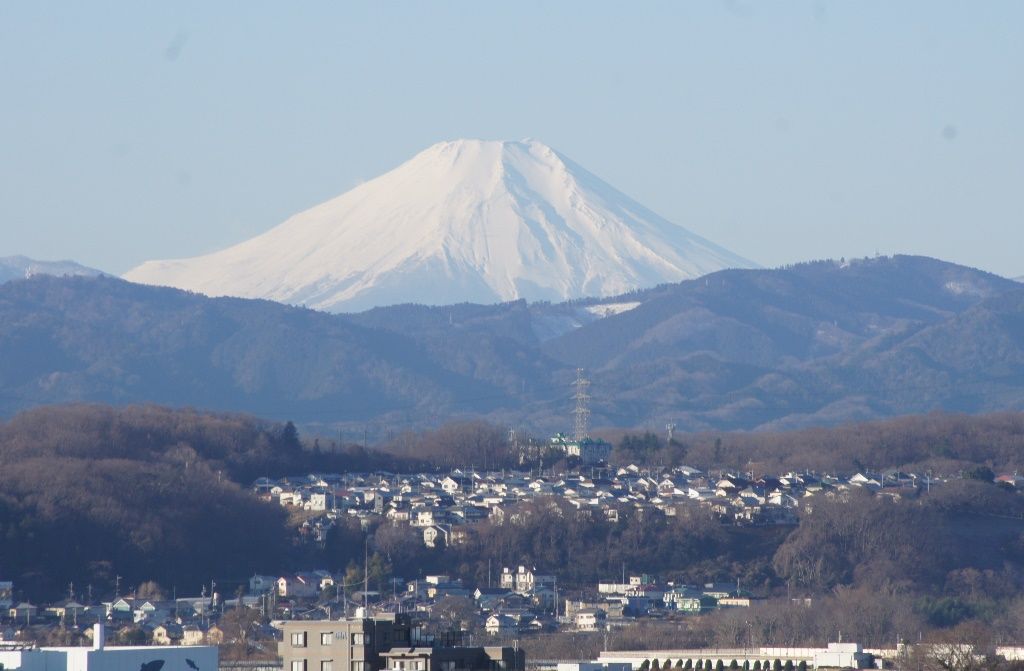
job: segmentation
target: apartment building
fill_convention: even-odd
[[[278,645],[278,652],[283,662],[283,671],[382,671],[386,670],[413,671],[524,671],[526,658],[521,650],[504,647],[451,647],[431,646],[414,635],[409,615],[384,613],[374,616],[312,621],[299,620],[278,622],[273,625],[282,631],[283,639]]]
[[[411,624],[408,615],[384,614],[373,617],[358,617],[335,620],[283,621],[274,624],[283,632],[283,639],[278,645],[278,652],[283,661],[283,671],[380,671],[383,667],[381,653],[396,647],[411,647]]]

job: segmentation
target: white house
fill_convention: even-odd
[[[520,566],[514,571],[510,568],[504,566],[500,579],[500,587],[520,594],[527,595],[542,589],[553,589],[555,584],[555,576],[537,574],[533,569],[528,569],[524,566]]]
[[[439,525],[428,526],[423,529],[423,541],[426,547],[433,548],[440,547],[444,547],[450,544],[450,527],[447,528]]]
[[[304,508],[307,510],[322,512],[328,510],[328,494],[324,493],[311,493],[308,501],[304,504]]]
[[[519,628],[517,619],[505,614],[492,614],[487,619],[485,623],[485,629],[488,635],[495,636],[510,636],[518,633]]]
[[[313,580],[297,575],[279,577],[277,584],[277,588],[278,596],[283,597],[308,598],[317,596],[319,580]]]
[[[600,629],[604,629],[607,615],[604,610],[587,608],[576,612],[574,619],[574,624],[577,630],[582,631],[596,631]]]

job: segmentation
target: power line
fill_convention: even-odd
[[[574,383],[575,391],[574,397],[575,401],[575,407],[573,411],[574,419],[574,441],[581,442],[589,437],[589,423],[590,415],[589,402],[591,398],[587,391],[590,381],[584,377],[584,368],[577,368],[576,373],[576,378]]]

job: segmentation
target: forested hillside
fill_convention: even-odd
[[[117,574],[130,586],[151,579],[193,590],[212,575],[243,576],[256,571],[275,573],[295,562],[291,534],[282,508],[258,502],[244,486],[256,477],[322,469],[379,468],[394,465],[394,460],[384,455],[369,455],[357,447],[322,455],[301,447],[293,425],[270,423],[250,417],[151,407],[113,408],[93,405],[39,408],[19,415],[0,427],[0,571],[34,599],[62,594],[68,583],[94,587],[98,594],[111,588]]]
[[[562,303],[389,307],[351,315],[332,315],[261,301],[208,298],[175,290],[134,285],[116,279],[39,277],[0,284],[0,413],[7,415],[40,404],[82,401],[121,404],[148,402],[254,413],[375,442],[401,431],[479,417],[544,433],[567,429],[571,407],[571,383],[581,365],[591,380],[593,426],[662,426],[671,420],[682,430],[779,429],[827,425],[937,410],[975,412],[1024,409],[1024,290],[1018,282],[921,256],[841,262],[826,261],[773,270],[732,270],[616,298]]]
[[[886,420],[788,431],[738,432],[705,432],[694,434],[676,434],[671,444],[666,443],[665,436],[652,433],[636,434],[621,430],[602,430],[602,436],[616,446],[611,455],[613,464],[624,466],[631,463],[666,465],[683,463],[705,467],[715,465],[738,472],[779,473],[809,469],[822,472],[851,474],[868,469],[902,468],[919,472],[954,473],[980,464],[1004,472],[1024,470],[1024,413],[1007,413],[976,415],[935,413],[901,417]]]

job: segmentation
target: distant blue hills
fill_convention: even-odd
[[[1010,279],[926,257],[900,256],[851,261],[820,261],[771,270],[728,270],[611,299],[590,299],[557,304],[514,302],[495,305],[395,306],[354,314],[333,315],[259,300],[212,298],[172,289],[144,286],[105,276],[36,276],[0,285],[0,415],[39,405],[82,401],[121,404],[144,402],[246,412],[337,430],[397,431],[473,415],[542,432],[566,429],[570,422],[570,384],[581,366],[591,380],[593,426],[659,427],[672,420],[680,431],[794,428],[941,410],[972,413],[1024,409],[1024,287]]]

